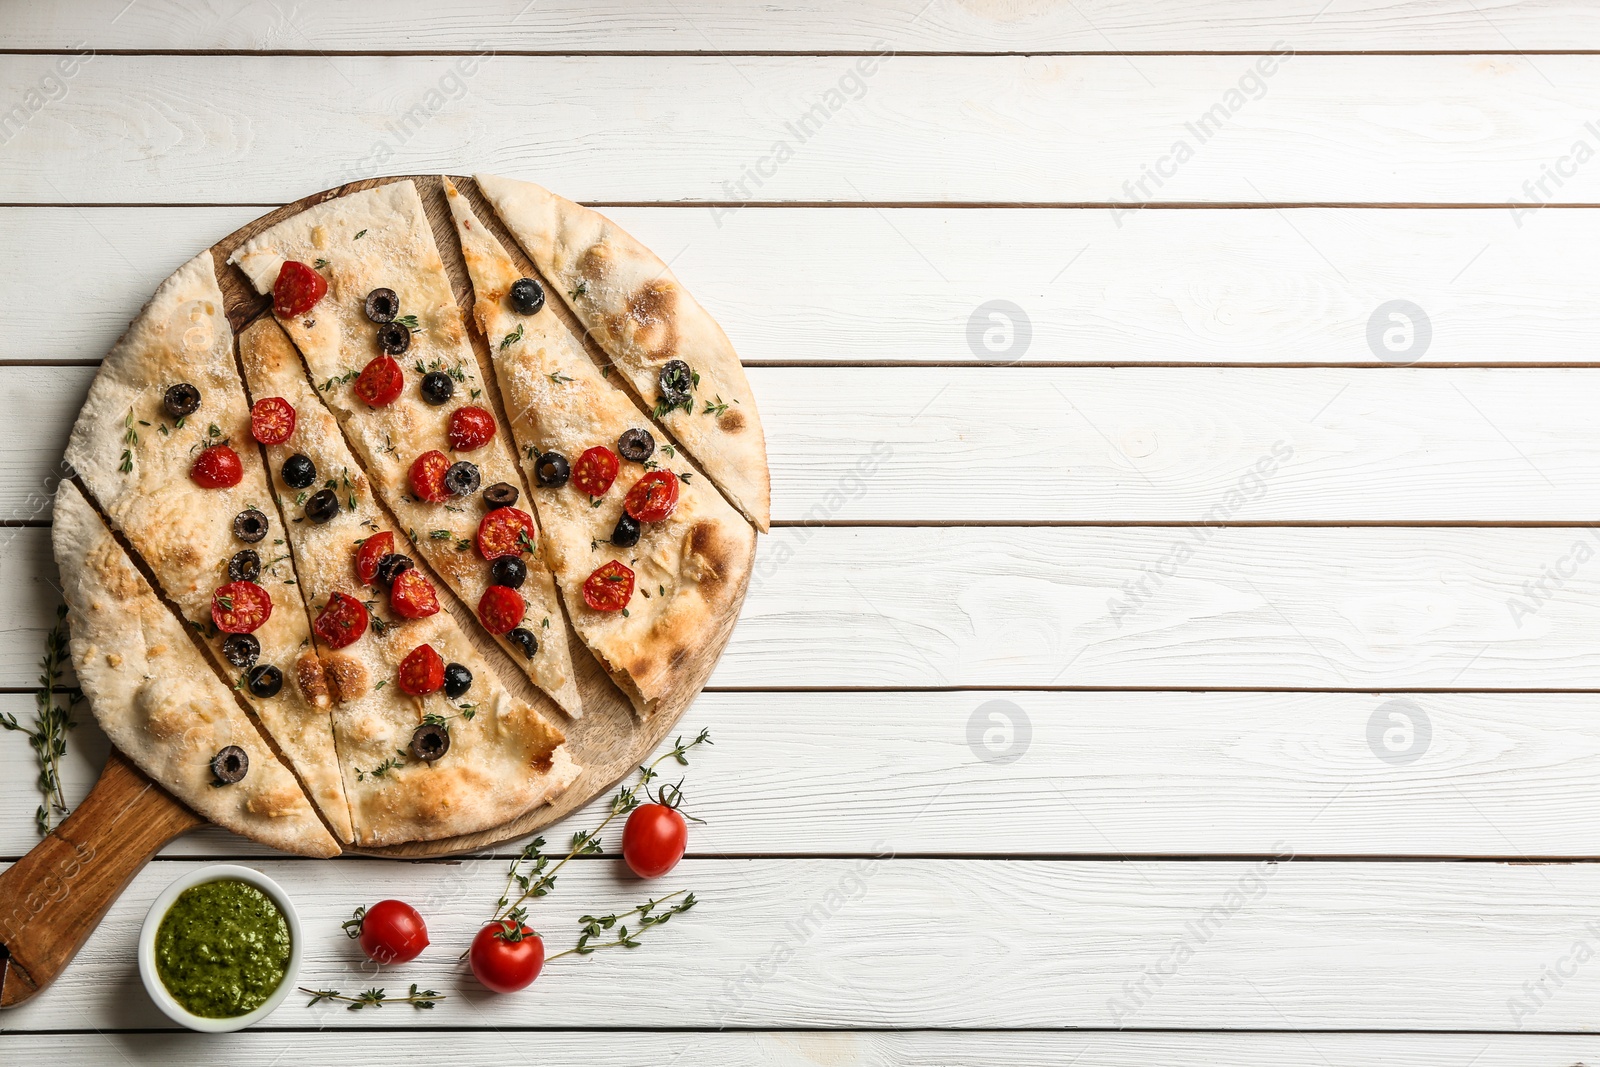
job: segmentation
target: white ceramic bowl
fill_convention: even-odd
[[[214,1033],[232,1032],[251,1026],[274,1011],[294,988],[302,954],[302,931],[296,911],[291,901],[279,885],[256,870],[234,864],[216,864],[197,869],[174,881],[153,902],[142,927],[138,947],[139,971],[148,994],[159,1008],[172,1020],[194,1031]],[[238,880],[257,887],[274,901],[285,916],[291,936],[291,954],[283,981],[268,999],[256,1009],[242,1016],[226,1018],[206,1018],[189,1013],[168,991],[158,975],[155,957],[155,941],[162,920],[179,895],[193,886],[221,880]]]

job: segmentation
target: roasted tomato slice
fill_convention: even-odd
[[[481,521],[477,535],[477,546],[483,559],[490,561],[503,557],[520,555],[526,551],[531,551],[535,543],[535,530],[532,518],[528,513],[513,507],[501,507],[487,513]]]
[[[390,404],[399,397],[404,387],[404,372],[400,364],[391,356],[381,355],[370,360],[355,381],[353,387],[356,395],[371,407],[383,407]]]
[[[286,441],[294,431],[297,419],[294,407],[286,400],[280,397],[267,397],[257,402],[251,409],[251,433],[255,440],[265,445],[275,445]]]
[[[240,456],[225,443],[208,448],[201,452],[192,465],[190,475],[194,482],[204,488],[230,488],[240,483],[243,472]]]
[[[410,695],[423,696],[433,693],[443,687],[445,666],[442,656],[428,644],[416,646],[403,660],[398,671],[398,684],[401,690]]]
[[[391,589],[390,600],[391,606],[396,613],[407,619],[421,619],[435,614],[441,609],[432,582],[415,567],[402,572],[395,578]]]
[[[376,579],[379,563],[383,557],[394,552],[394,535],[390,532],[384,531],[365,538],[358,548],[355,560],[355,567],[361,583],[365,585],[372,585]]]
[[[634,571],[613,559],[596,569],[584,583],[583,592],[585,603],[594,611],[611,612],[625,609],[633,594],[635,577]]]
[[[261,586],[249,581],[234,581],[221,586],[214,591],[212,602],[212,620],[217,629],[225,633],[251,633],[265,623],[271,615],[272,603],[270,596]]]
[[[642,476],[629,491],[625,499],[624,508],[628,515],[640,522],[658,523],[672,516],[679,499],[679,479],[672,471],[656,470]]]
[[[335,591],[313,625],[314,633],[333,648],[343,648],[353,643],[365,633],[369,622],[368,612],[362,602],[351,596]]]
[[[506,586],[492,585],[487,588],[480,601],[478,609],[479,617],[486,629],[495,634],[505,634],[518,626],[524,617],[526,605],[521,595],[515,590]]]
[[[452,449],[456,451],[470,451],[480,448],[493,438],[496,431],[496,422],[492,414],[484,408],[476,406],[466,406],[454,411],[450,417],[447,436]]]
[[[327,281],[311,267],[299,261],[287,261],[282,265],[274,286],[274,313],[281,318],[292,318],[306,313],[323,298],[328,288]]]
[[[572,468],[571,483],[593,498],[603,496],[614,483],[619,467],[619,461],[616,454],[604,446],[596,446],[584,451]]]
[[[443,503],[452,496],[445,484],[445,477],[451,466],[451,460],[442,451],[432,450],[417,457],[409,470],[409,479],[412,492],[419,500],[435,503]]]

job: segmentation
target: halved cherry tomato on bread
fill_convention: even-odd
[[[439,653],[427,644],[416,646],[403,660],[398,670],[398,685],[403,692],[416,696],[425,696],[438,690],[443,686],[445,665]]]
[[[602,497],[614,483],[620,465],[617,455],[605,446],[596,446],[584,451],[572,467],[571,482],[582,491],[592,497]]]
[[[357,911],[354,931],[350,930],[351,923],[344,924],[351,937],[358,937],[361,948],[370,959],[381,964],[405,963],[415,959],[430,944],[425,923],[415,908],[398,900],[387,899]]]
[[[327,281],[311,267],[299,261],[285,261],[274,284],[274,313],[281,318],[292,318],[306,313],[326,294],[328,287]]]
[[[596,569],[583,584],[583,596],[586,604],[595,611],[610,612],[624,609],[630,600],[634,590],[635,575],[631,569],[613,559]]]
[[[395,578],[391,588],[390,605],[396,613],[407,619],[420,619],[436,614],[440,609],[435,588],[429,579],[414,567],[402,572]]]
[[[526,612],[526,603],[517,591],[507,586],[493,584],[487,588],[480,601],[478,611],[480,619],[485,628],[494,634],[506,634],[520,624]]]
[[[642,476],[629,491],[625,499],[624,508],[628,515],[640,522],[658,523],[665,520],[674,512],[679,498],[679,479],[673,472],[666,470],[656,470]]]
[[[494,437],[496,430],[496,422],[492,414],[484,408],[476,406],[465,406],[453,412],[450,418],[447,435],[452,449],[456,451],[470,451],[481,447]]]
[[[330,595],[328,602],[313,624],[314,632],[332,648],[343,648],[353,643],[365,633],[369,622],[369,614],[362,602],[351,596],[340,592],[335,592]]]
[[[421,500],[434,503],[444,503],[451,495],[445,484],[445,477],[451,466],[451,460],[442,451],[432,450],[418,456],[410,468],[409,479],[413,494]]]
[[[357,551],[355,566],[360,581],[366,585],[372,585],[376,578],[379,563],[383,557],[394,552],[394,535],[388,531],[383,531],[363,539]]]
[[[474,938],[469,951],[469,963],[474,976],[487,988],[496,993],[510,993],[526,988],[539,976],[545,961],[545,952],[543,940],[531,927],[508,920],[495,920],[482,927]]]
[[[265,623],[271,615],[272,601],[265,589],[253,582],[241,580],[225,584],[214,591],[212,601],[212,620],[217,629],[225,633],[251,633]]]
[[[532,549],[534,544],[535,530],[532,518],[528,513],[513,507],[501,507],[487,513],[481,521],[477,535],[477,545],[482,558],[489,561],[508,556],[517,556]]]
[[[204,488],[230,488],[240,483],[243,474],[242,463],[237,453],[226,444],[218,444],[202,451],[191,466],[190,477],[195,483]]]
[[[251,409],[251,433],[255,440],[264,445],[274,445],[282,443],[290,437],[295,429],[297,418],[294,407],[286,400],[280,397],[267,397],[257,402]]]
[[[379,355],[370,361],[355,380],[353,388],[357,396],[371,407],[385,407],[399,397],[404,387],[404,371],[396,360],[387,355]]]

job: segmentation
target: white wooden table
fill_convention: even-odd
[[[340,3],[16,0],[0,15],[0,709],[30,717],[35,664],[57,597],[48,546],[49,494],[67,433],[100,357],[157,282],[195,251],[280,202],[371,173],[484,170],[534,179],[604,209],[658,251],[724,324],[750,365],[772,449],[774,526],[733,643],[683,727],[716,737],[687,783],[705,824],[668,882],[705,900],[635,951],[559,961],[524,995],[485,995],[452,961],[500,889],[504,856],[439,863],[287,860],[213,829],[177,842],[142,873],[62,980],[0,1021],[0,1063],[675,1063],[1563,1065],[1600,1052],[1600,457],[1600,9],[1575,1],[938,0],[625,3],[621,0]],[[172,1032],[138,987],[131,946],[150,899],[188,865],[240,856],[294,895],[309,933],[305,985],[424,984],[451,996],[439,1009],[349,1012],[292,998],[261,1028],[222,1039]],[[353,907],[391,895],[425,911],[436,947],[410,968],[372,979],[337,926]],[[579,862],[534,917],[556,949],[581,913],[631,906],[642,894],[610,858]],[[32,757],[18,735],[0,735],[0,860],[34,843]],[[68,792],[83,795],[106,748],[90,723],[73,733]]]

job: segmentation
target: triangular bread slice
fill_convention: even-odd
[[[241,361],[253,400],[280,396],[296,409],[296,428],[287,442],[267,447],[274,489],[286,519],[302,591],[315,610],[337,591],[367,602],[372,620],[365,635],[338,651],[321,646],[328,688],[335,702],[334,723],[358,845],[369,847],[467,834],[502,824],[559,795],[578,774],[559,731],[533,708],[507,691],[447,610],[419,620],[404,620],[388,609],[385,594],[361,583],[353,563],[362,540],[385,532],[394,536],[394,551],[418,559],[413,540],[391,526],[342,435],[339,424],[314,391],[295,348],[272,317],[262,317],[240,334]],[[448,662],[462,664],[472,672],[472,688],[453,700],[441,690],[424,697],[405,695],[395,680],[405,655],[426,643]],[[299,520],[297,500],[305,495],[282,482],[283,462],[296,452],[309,457],[322,477],[337,477],[346,506],[324,524]],[[412,734],[429,715],[442,719],[450,737],[449,751],[431,764],[408,755]]]
[[[183,623],[159,598],[74,483],[64,481],[55,498],[52,536],[70,621],[72,662],[97,721],[115,746],[172,795],[211,822],[274,848],[315,857],[331,857],[341,852],[291,772],[278,758],[187,634]],[[228,745],[244,749],[249,761],[243,780],[220,785],[210,766],[215,756]]]
[[[419,543],[419,551],[469,608],[476,609],[489,583],[489,565],[472,553],[457,553],[455,544],[473,537],[487,509],[479,492],[441,505],[419,500],[410,494],[409,469],[419,454],[449,448],[446,431],[452,412],[468,404],[489,407],[478,377],[477,361],[415,184],[406,180],[330,200],[284,220],[249,240],[231,256],[261,293],[271,293],[285,260],[310,264],[328,279],[328,293],[306,315],[280,321],[305,359],[322,396],[337,417],[382,500],[403,526],[420,530],[449,529],[452,539]],[[581,703],[571,663],[568,633],[549,570],[541,558],[528,557],[529,574],[520,592],[527,604],[525,626],[539,636],[538,651],[530,657],[503,635],[496,638],[522,669],[570,715],[581,716]],[[416,317],[409,349],[399,358],[407,378],[399,398],[387,406],[371,408],[353,392],[353,379],[379,351],[376,341],[377,326],[364,311],[367,294],[382,287],[398,294],[401,315]],[[479,466],[483,487],[504,481],[525,490],[503,426],[486,445],[462,456]],[[444,405],[432,406],[420,396],[420,380],[429,369],[452,375],[455,395]]]
[[[236,537],[233,526],[237,513],[253,508],[271,516],[271,499],[256,445],[250,435],[250,413],[233,354],[233,338],[209,252],[200,254],[163,283],[103,363],[72,433],[66,456],[101,511],[149,567],[160,590],[198,633],[221,674],[230,679],[301,779],[326,820],[343,841],[350,840],[350,823],[327,707],[295,684],[298,660],[310,652],[310,630],[282,531],[274,520],[265,539],[251,545]],[[212,624],[212,593],[227,582],[230,558],[243,549],[256,549],[262,564],[258,583],[270,594],[274,610],[254,635],[261,645],[258,663],[276,666],[285,676],[281,691],[273,697],[255,697],[243,683],[243,674],[222,656],[223,635]],[[229,441],[242,462],[243,480],[229,489],[203,489],[189,477],[194,458],[203,448]],[[180,383],[189,383],[200,391],[200,407],[192,414],[176,421],[162,406],[166,389]]]
[[[770,521],[770,484],[763,430],[753,394],[737,354],[720,326],[683,287],[660,258],[602,214],[559,197],[539,185],[487,175],[474,176],[505,225],[647,405],[654,404],[656,418],[744,514],[765,533]],[[673,360],[685,360],[697,378],[690,400],[669,409],[658,382],[662,367]]]
[[[735,620],[754,554],[754,528],[668,443],[645,462],[674,469],[682,481],[678,505],[667,521],[644,524],[638,544],[622,549],[608,543],[628,490],[647,470],[646,465],[622,459],[616,481],[597,506],[575,484],[531,490],[546,545],[576,631],[643,715],[665,699],[688,694],[701,685]],[[445,186],[475,293],[475,315],[493,350],[496,375],[530,481],[537,453],[556,450],[574,461],[587,448],[600,444],[615,449],[623,431],[649,426],[649,419],[620,387],[606,380],[587,355],[581,343],[548,305],[532,316],[514,312],[506,296],[520,273],[500,242],[486,230],[453,185]],[[614,558],[636,573],[635,593],[626,611],[599,612],[587,607],[581,589],[594,570]]]

